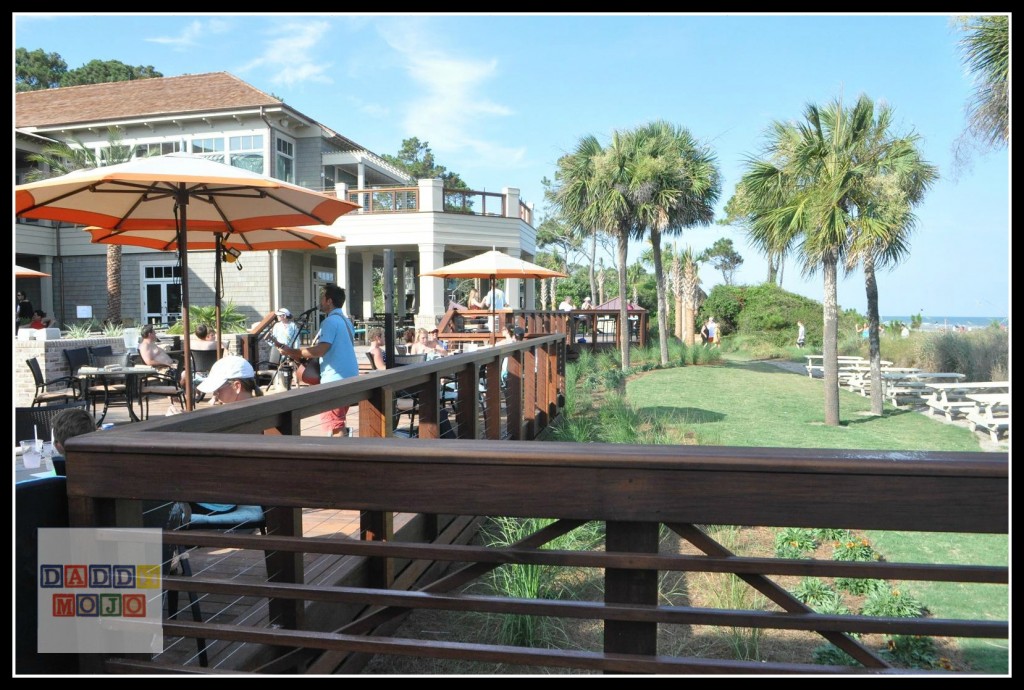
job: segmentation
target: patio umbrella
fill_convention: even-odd
[[[283,249],[306,250],[324,249],[345,239],[323,226],[315,227],[296,227],[264,228],[238,232],[228,232],[189,228],[186,240],[188,250],[215,250],[216,280],[215,293],[217,353],[221,351],[220,301],[222,281],[222,260],[225,249],[242,251]],[[126,245],[144,247],[161,251],[178,251],[177,231],[169,229],[147,230],[117,230],[91,226],[85,228],[94,243]]]
[[[176,153],[137,159],[122,164],[72,172],[59,177],[16,186],[16,216],[53,220],[82,225],[93,225],[116,230],[167,229],[181,232],[178,247],[181,275],[183,328],[189,333],[187,252],[189,229],[219,230],[232,233],[271,227],[310,224],[329,225],[342,215],[356,208],[355,204],[279,180],[190,154]],[[193,407],[189,338],[183,339],[187,409]]]
[[[50,277],[50,274],[26,268],[14,264],[14,269],[15,277],[36,277],[40,278],[45,277]]]
[[[493,324],[495,324],[495,305],[493,295],[496,279],[533,279],[555,277],[567,277],[565,273],[546,268],[524,260],[510,256],[494,249],[486,252],[462,261],[454,263],[432,271],[422,273],[421,276],[469,278],[479,278],[490,279],[492,300],[490,299],[492,331],[491,335],[492,345],[496,340]]]

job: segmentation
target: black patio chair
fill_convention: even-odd
[[[87,404],[85,400],[78,400],[64,404],[30,407],[15,407],[15,445],[20,440],[34,438],[37,434],[39,439],[49,440],[51,432],[53,418],[63,410],[76,408],[87,409]]]
[[[32,405],[34,407],[55,402],[65,402],[79,399],[79,391],[76,380],[70,376],[60,377],[46,381],[37,360],[34,356],[26,361],[32,373],[35,385],[35,390]],[[53,386],[53,391],[49,388]]]

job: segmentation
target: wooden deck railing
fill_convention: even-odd
[[[490,389],[497,356],[511,352],[510,375],[522,381],[535,369],[535,387],[506,399],[509,417],[518,420],[522,408],[549,419],[557,413],[561,359],[538,348],[565,342],[559,336],[546,336],[486,353],[473,353],[127,427],[119,431],[70,439],[67,448],[68,489],[73,527],[137,523],[139,500],[220,501],[280,507],[271,536],[195,532],[165,534],[165,542],[274,552],[278,562],[267,581],[249,584],[212,577],[165,578],[165,588],[261,598],[276,606],[275,626],[164,621],[165,635],[251,642],[278,650],[300,650],[284,657],[302,670],[331,673],[359,654],[394,654],[621,673],[894,673],[886,659],[857,639],[856,634],[871,633],[1008,639],[1008,623],[982,611],[973,619],[895,618],[814,613],[771,578],[788,575],[1008,584],[1008,568],[990,563],[954,565],[951,553],[929,563],[851,562],[741,557],[714,540],[705,524],[1008,534],[1008,454],[860,451],[679,446],[642,446],[474,440],[476,427],[466,440],[296,437],[299,419],[339,404],[360,403],[360,415],[386,429],[389,394],[397,387],[419,386],[437,392],[441,374],[453,373],[462,388],[476,389],[478,367],[487,365]],[[398,620],[418,608],[590,619],[603,623],[604,637],[595,649],[554,649],[393,637]],[[813,631],[855,658],[859,667],[702,658],[658,648],[658,629],[668,624]],[[396,512],[426,515],[541,517],[556,521],[509,548],[395,541],[386,524]],[[463,594],[461,587],[510,562],[558,568],[598,568],[604,571],[603,597],[593,601],[537,600]],[[658,597],[660,573],[734,573],[777,606],[775,611],[712,609],[666,604]],[[302,507],[363,510],[369,526],[362,539],[302,538],[293,517]],[[359,586],[305,584],[300,555],[311,553],[356,556],[378,565]],[[604,525],[605,550],[543,550],[544,545],[591,520]],[[351,609],[353,618],[338,628],[308,627],[304,622],[313,606]],[[703,555],[659,554],[659,530],[664,527],[694,545]],[[108,672],[155,672],[175,669],[154,661],[118,659],[106,662]],[[449,573],[412,585],[401,574],[425,563],[452,563]],[[268,427],[293,436],[259,436]],[[524,414],[521,439],[532,438]]]
[[[580,347],[588,347],[593,351],[602,346],[618,347],[621,330],[619,323],[621,314],[618,310],[577,310],[570,312],[559,310],[504,310],[497,312],[496,337],[487,328],[492,313],[485,309],[456,309],[450,306],[438,325],[439,339],[452,343],[490,343],[493,339],[502,340],[507,325],[523,327],[529,337],[558,333],[565,337],[567,346],[574,351]],[[630,342],[642,348],[648,346],[648,312],[631,312],[630,327]],[[583,346],[578,342],[579,338],[585,339]]]

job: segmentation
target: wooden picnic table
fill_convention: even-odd
[[[809,377],[813,377],[813,374],[817,371],[823,371],[823,361],[824,355],[820,354],[814,355],[805,355],[807,360],[806,369]],[[860,363],[866,363],[869,361],[859,356],[848,356],[840,355],[836,358],[841,370],[845,366],[851,366]]]

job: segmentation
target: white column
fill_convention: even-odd
[[[349,288],[349,272],[347,250],[347,245],[343,242],[333,245],[336,263],[336,284],[344,289],[347,297],[352,294]],[[351,312],[351,305],[348,303],[346,311]]]
[[[406,312],[405,305],[406,301],[405,272],[405,264],[406,262],[404,254],[396,252],[395,257],[396,284],[395,291],[395,315],[399,318],[404,317]]]
[[[365,181],[365,165],[363,161],[359,160],[357,164],[357,188],[361,190],[366,188]]]
[[[282,302],[281,295],[282,282],[281,271],[281,250],[273,250],[270,252],[271,264],[271,281],[269,299],[270,297],[270,309],[276,309],[285,306]]]
[[[507,306],[517,310],[520,309],[520,296],[522,279],[516,278],[511,279],[507,279],[505,292]],[[508,247],[504,249],[504,253],[514,258],[521,258],[521,250],[517,247]]]
[[[417,316],[417,326],[431,328],[437,324],[436,317],[444,314],[444,301],[443,278],[423,276],[423,274],[440,268],[444,265],[444,256],[445,244],[420,244],[419,249],[419,268],[420,274],[419,287],[419,310]]]
[[[518,188],[504,187],[502,190],[505,200],[505,217],[514,218],[519,218],[520,191]]]
[[[53,296],[54,290],[52,277],[40,278],[40,309],[44,311],[52,318],[56,321],[58,315],[55,314]],[[53,273],[53,257],[44,255],[40,255],[40,271],[52,275]]]
[[[374,252],[365,250],[362,254],[363,269],[362,267],[362,318],[365,320],[371,318],[373,313],[373,264]]]
[[[439,179],[420,179],[418,182],[418,207],[420,212],[442,212],[444,208],[443,203],[443,180]]]

